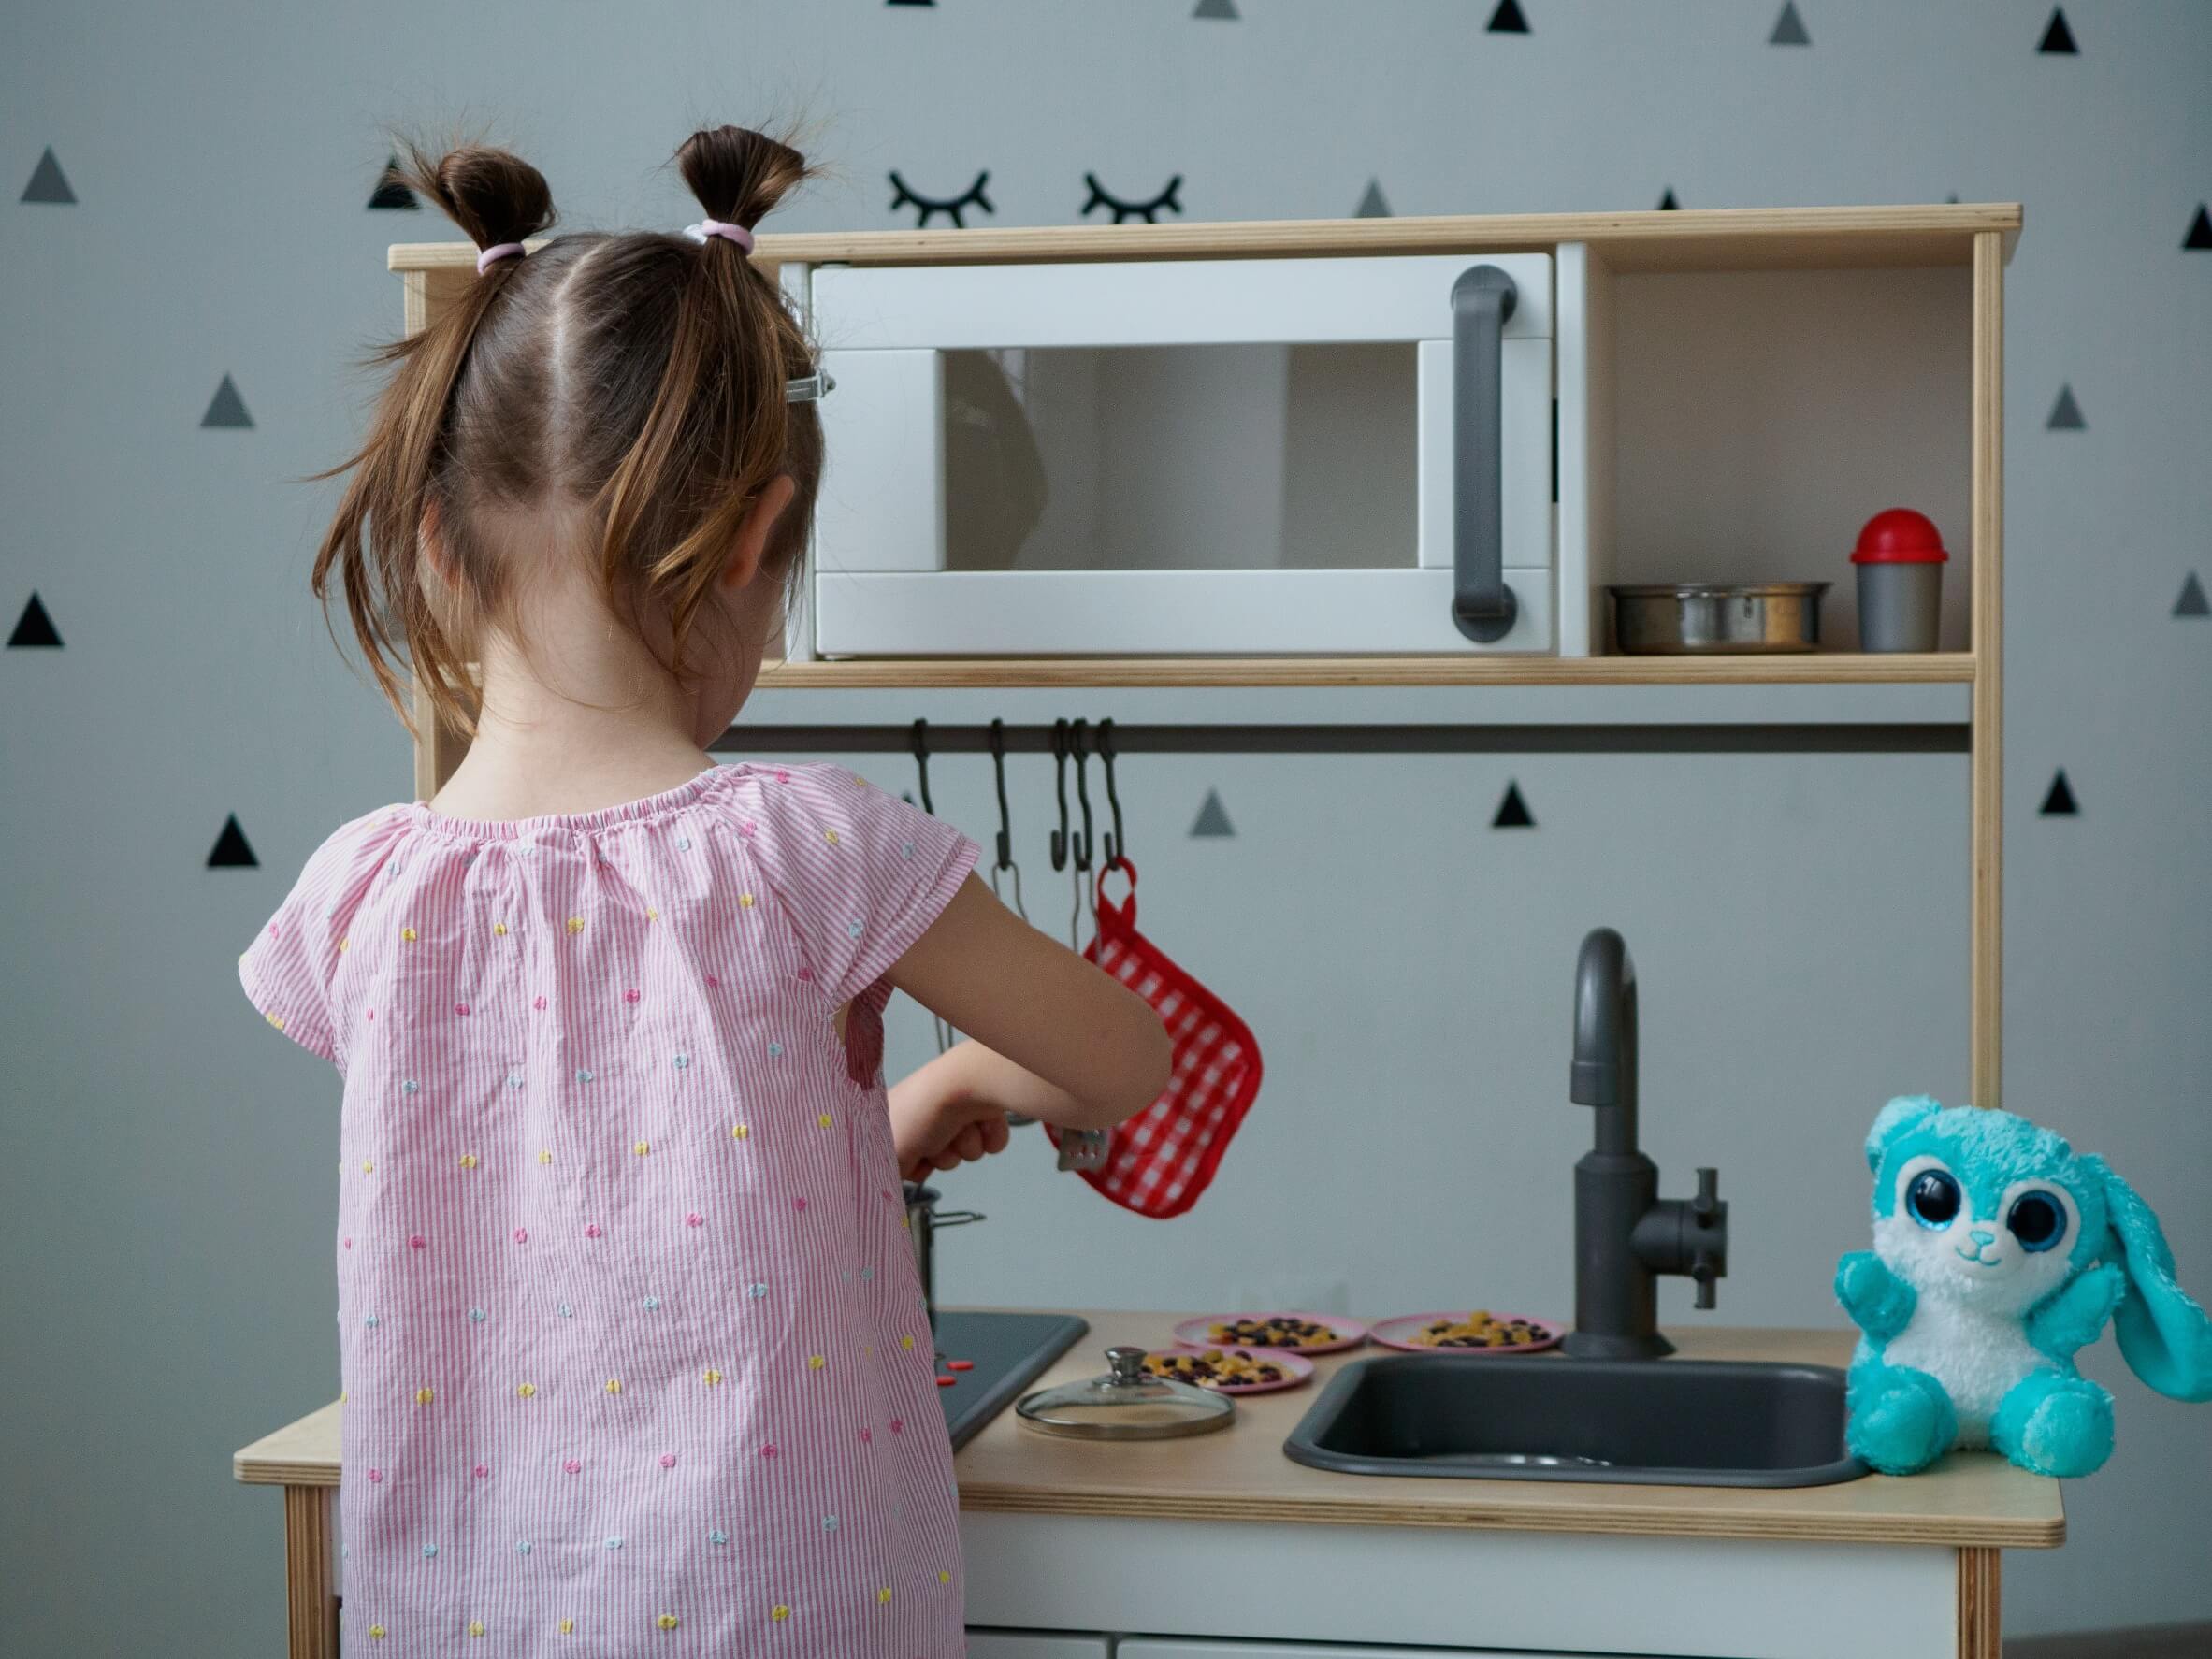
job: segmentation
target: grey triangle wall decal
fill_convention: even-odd
[[[20,198],[21,202],[63,205],[75,204],[78,199],[62,171],[52,150],[50,146],[43,152]]]
[[[253,423],[231,377],[226,373],[223,378],[199,425],[207,428],[253,428]]]
[[[2046,422],[2047,430],[2086,430],[2086,422],[2069,384],[2063,385]]]
[[[1193,838],[1226,838],[1235,836],[1236,832],[1216,789],[1209,789],[1189,833]]]
[[[1769,44],[1779,46],[1809,46],[1813,43],[1793,0],[1786,0],[1769,37]]]
[[[2212,603],[2208,603],[2206,592],[2196,572],[2191,571],[2188,575],[2172,611],[2172,615],[2178,618],[2202,618],[2212,614]]]
[[[1517,782],[1510,781],[1508,787],[1495,814],[1491,828],[1497,829],[1536,828],[1536,823],[1517,786]]]
[[[61,648],[63,642],[38,595],[33,592],[7,642],[9,648]]]
[[[1380,188],[1379,181],[1371,178],[1354,211],[1354,217],[1362,218],[1393,216],[1391,208]]]
[[[1195,19],[1204,19],[1221,21],[1238,21],[1239,15],[1232,0],[1199,0],[1192,15]]]
[[[2066,816],[2078,815],[2077,804],[2063,769],[2056,773],[2039,811],[2039,816]]]
[[[2055,8],[2036,49],[2039,53],[2060,55],[2076,55],[2078,49],[2061,8]]]
[[[207,858],[207,868],[258,868],[258,860],[243,834],[235,815],[230,815]]]

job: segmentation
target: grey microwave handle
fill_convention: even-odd
[[[1501,414],[1502,328],[1516,308],[1517,288],[1503,269],[1486,263],[1467,268],[1455,281],[1452,292],[1453,321],[1453,623],[1465,637],[1482,642],[1494,642],[1511,630],[1517,613],[1517,600],[1503,576]]]

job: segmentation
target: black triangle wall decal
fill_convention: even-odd
[[[2039,811],[2039,816],[2065,816],[2077,815],[2078,809],[2064,771],[2060,769],[2056,773]]]
[[[1354,214],[1355,218],[1393,216],[1392,210],[1379,185],[1379,180],[1371,179],[1361,197]]]
[[[1517,786],[1517,782],[1509,781],[1508,788],[1496,812],[1491,827],[1495,829],[1535,828],[1536,824]]]
[[[258,868],[258,860],[243,834],[235,815],[230,815],[207,858],[207,868]]]
[[[1769,38],[1769,44],[1780,46],[1811,46],[1811,40],[1793,0],[1786,1]]]
[[[200,423],[201,427],[217,428],[252,428],[254,425],[231,377],[226,373],[223,378]]]
[[[887,0],[887,5],[897,6],[933,7],[936,0]]]
[[[1665,191],[1657,206],[1659,210],[1678,210],[1680,205],[1674,192],[1670,185]]]
[[[1194,19],[1206,19],[1222,21],[1239,21],[1239,15],[1232,0],[1199,0],[1192,15]]]
[[[2046,423],[2047,430],[2086,430],[2086,422],[2069,384],[2063,385]]]
[[[2048,54],[2077,55],[2077,46],[2063,14],[2062,8],[2055,8],[2037,48],[2038,52]]]
[[[38,595],[33,592],[7,642],[9,648],[27,648],[39,647],[61,648],[63,642]]]
[[[1487,25],[1487,32],[1500,33],[1529,34],[1529,27],[1517,0],[1500,0]]]
[[[1232,838],[1236,832],[1216,790],[1210,787],[1189,834],[1194,838]]]
[[[367,205],[369,209],[383,210],[420,210],[420,202],[399,174],[397,155],[390,158]]]
[[[2190,571],[2187,577],[2171,613],[2176,617],[2205,617],[2212,614],[2212,603],[2208,603],[2206,593],[2196,572]]]
[[[78,200],[61,169],[52,150],[50,146],[44,151],[20,198],[24,203],[74,204]]]
[[[2208,212],[2206,205],[2200,203],[2182,245],[2184,251],[2212,251],[2212,212]]]

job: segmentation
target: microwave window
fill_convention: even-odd
[[[944,354],[946,568],[969,571],[1410,568],[1417,559],[1416,352],[1410,342],[952,351]]]

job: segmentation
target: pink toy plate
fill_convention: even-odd
[[[1200,1317],[1179,1322],[1172,1332],[1178,1343],[1188,1346],[1226,1348],[1265,1349],[1274,1352],[1294,1352],[1308,1356],[1336,1352],[1358,1347],[1367,1339],[1367,1327],[1362,1322],[1340,1316],[1296,1312],[1274,1311],[1258,1313],[1232,1313]],[[1295,1320],[1321,1326],[1335,1334],[1335,1340],[1323,1343],[1306,1343],[1292,1348],[1213,1336],[1210,1326],[1246,1321],[1264,1322],[1270,1320]]]
[[[1179,1343],[1164,1352],[1185,1354],[1213,1351],[1239,1355],[1278,1367],[1285,1374],[1280,1380],[1235,1385],[1202,1386],[1211,1392],[1228,1395],[1243,1395],[1279,1392],[1303,1386],[1314,1374],[1313,1364],[1295,1351],[1221,1343]]]
[[[1562,1321],[1548,1318],[1493,1313],[1490,1317],[1502,1323],[1525,1323],[1546,1332],[1544,1339],[1522,1344],[1482,1348],[1439,1347],[1417,1340],[1427,1326],[1439,1322],[1458,1322],[1467,1318],[1467,1309],[1400,1316],[1379,1321],[1371,1328],[1370,1336],[1379,1345],[1406,1352],[1491,1355],[1538,1352],[1558,1345],[1567,1328]]]

